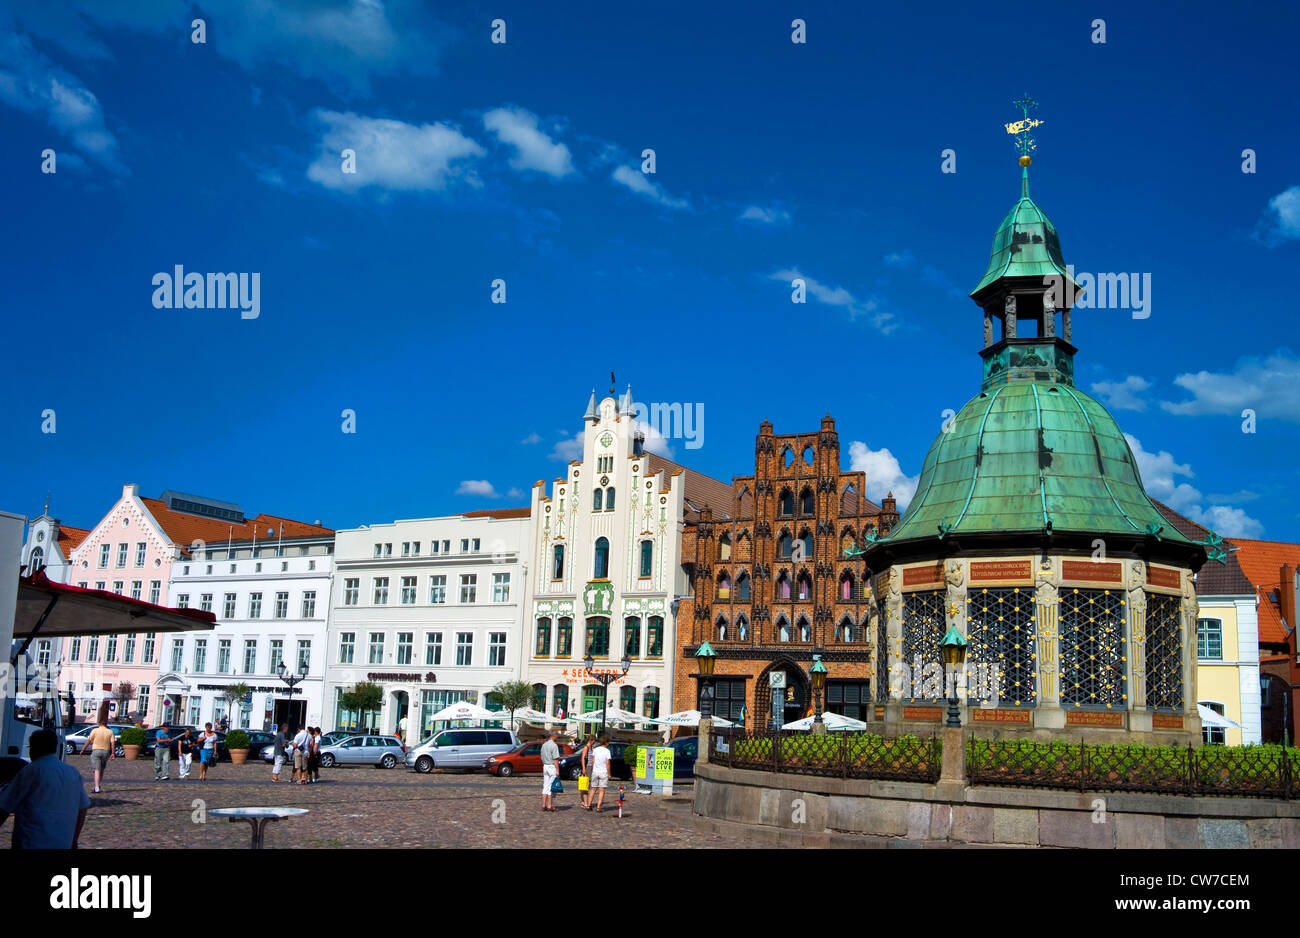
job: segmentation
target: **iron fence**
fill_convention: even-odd
[[[1178,746],[1096,745],[1060,741],[990,740],[973,737],[967,740],[966,776],[970,784],[1065,789],[1084,791],[1122,791],[1197,795],[1220,795],[1290,799],[1298,796],[1296,776],[1300,776],[1300,750],[1271,747]]]
[[[920,737],[914,736],[884,737],[877,734],[839,731],[822,735],[797,732],[755,729],[714,731],[709,738],[709,761],[728,767],[828,777],[934,782],[939,778],[942,758],[942,743],[938,736]]]

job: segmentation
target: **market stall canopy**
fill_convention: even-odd
[[[828,730],[864,730],[868,727],[865,722],[826,711],[822,716],[822,721]],[[781,726],[782,730],[811,730],[814,717],[810,716]]]
[[[13,633],[13,639],[50,638],[70,636],[106,635],[139,632],[171,632],[212,629],[216,622],[215,614],[195,609],[167,608],[106,591],[81,588],[49,581],[41,570],[32,576],[20,577]]]
[[[1198,712],[1203,726],[1228,729],[1229,728],[1240,729],[1241,725],[1217,713],[1207,706],[1203,704],[1198,704]]]
[[[672,726],[698,726],[702,718],[699,710],[692,709],[674,713],[662,718],[652,719],[647,718],[647,722]],[[714,727],[729,727],[735,725],[733,722],[718,716],[711,717]]]

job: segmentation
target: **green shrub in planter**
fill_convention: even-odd
[[[129,727],[123,729],[120,734],[119,741],[122,746],[143,746],[146,738],[146,734],[144,729],[137,727]]]
[[[227,750],[248,749],[250,744],[250,740],[247,734],[242,730],[237,729],[229,732],[226,737],[225,744]]]
[[[635,776],[638,744],[630,744],[624,749],[623,760],[627,766],[629,771]]]

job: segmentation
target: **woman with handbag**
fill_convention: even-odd
[[[594,737],[588,736],[585,740],[580,755],[580,776],[578,780],[578,788],[581,798],[581,806],[590,810],[590,785],[592,753],[594,746]]]

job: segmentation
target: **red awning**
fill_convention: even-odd
[[[171,632],[212,629],[216,621],[215,614],[195,609],[167,608],[106,591],[81,588],[49,581],[41,569],[31,577],[20,577],[13,635],[16,639],[119,634],[137,632]]]

